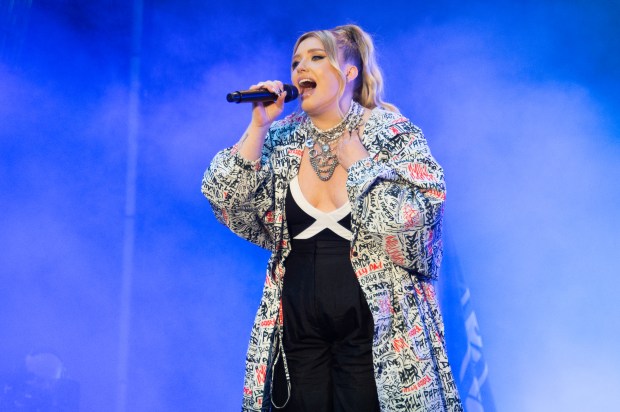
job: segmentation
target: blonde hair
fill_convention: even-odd
[[[353,95],[353,100],[365,107],[371,109],[378,107],[398,113],[397,107],[383,100],[383,77],[376,60],[374,44],[369,34],[365,32],[357,25],[349,24],[336,27],[329,30],[321,30],[306,32],[297,39],[294,48],[295,52],[302,41],[311,37],[317,38],[324,46],[330,64],[340,75],[339,81],[340,86],[338,95],[343,96],[346,82],[346,77],[341,68],[338,59],[338,52],[342,53],[343,60],[356,66],[358,70],[358,76],[355,80]]]

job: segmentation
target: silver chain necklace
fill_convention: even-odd
[[[359,127],[363,118],[364,110],[362,106],[356,102],[352,101],[348,112],[342,121],[337,125],[325,131],[319,130],[308,117],[302,125],[307,135],[305,144],[308,150],[311,165],[320,180],[327,181],[331,178],[335,170],[339,163],[337,156],[331,145],[340,138],[346,129],[351,132]]]

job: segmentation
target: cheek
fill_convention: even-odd
[[[339,89],[340,85],[337,77],[332,75],[330,79],[329,80],[329,87],[333,92],[337,92]]]

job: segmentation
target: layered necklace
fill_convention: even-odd
[[[325,131],[319,130],[312,122],[308,116],[305,121],[301,126],[306,136],[305,144],[308,149],[310,164],[321,181],[327,181],[331,178],[335,170],[339,163],[335,149],[332,145],[343,135],[344,131],[348,129],[350,133],[359,127],[362,121],[364,110],[362,106],[354,101],[352,101],[348,112],[342,121],[337,125]]]

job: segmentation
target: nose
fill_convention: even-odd
[[[296,71],[301,72],[299,71],[304,71],[306,70],[305,65],[305,59],[301,59],[295,69]]]

